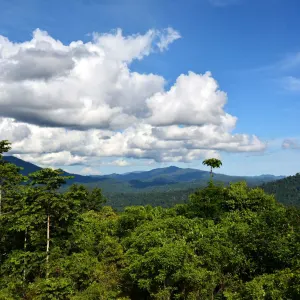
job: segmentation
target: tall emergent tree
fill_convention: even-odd
[[[60,169],[54,170],[50,168],[45,168],[30,174],[29,176],[32,181],[31,185],[37,186],[40,191],[39,204],[44,210],[47,217],[47,231],[46,254],[46,279],[48,276],[49,254],[50,248],[50,219],[52,214],[56,214],[62,212],[64,208],[65,204],[62,195],[58,191],[61,186],[66,183],[66,180],[74,177],[72,176],[62,176],[63,170]]]
[[[222,164],[221,160],[215,158],[212,158],[204,160],[202,164],[210,167],[211,168],[210,173],[211,179],[212,181],[213,173],[213,169],[216,168],[220,168]]]

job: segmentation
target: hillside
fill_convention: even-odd
[[[21,173],[26,176],[31,173],[39,170],[43,168],[36,165],[18,158],[13,156],[4,156],[4,160],[11,163],[16,165],[19,167],[23,168],[23,170],[21,170]],[[76,174],[72,174],[67,172],[64,172],[63,176],[74,176],[74,179],[72,179],[68,180],[68,184],[71,184],[77,182],[84,183],[88,183],[93,182],[96,180],[90,176],[84,176]]]
[[[208,171],[188,168],[180,168],[173,166],[163,168],[159,168],[148,171],[125,173],[127,174],[116,174],[97,176],[86,176],[64,172],[64,176],[74,176],[74,179],[68,180],[67,185],[78,183],[85,184],[92,188],[96,186],[103,188],[104,191],[111,192],[135,192],[139,191],[148,192],[153,190],[158,191],[181,190],[195,188],[205,185],[209,181],[210,175]],[[245,181],[251,186],[256,186],[268,182],[283,178],[282,176],[265,175],[257,176],[232,176],[215,173],[214,176],[214,181],[226,184],[230,182]],[[23,175],[27,175],[32,172],[42,169],[41,168],[33,164],[12,156],[4,156],[5,160],[23,168],[21,172]]]
[[[262,187],[267,193],[274,194],[276,199],[280,202],[286,205],[291,205],[300,207],[300,173],[295,174],[297,175],[287,177],[276,181],[263,184]]]
[[[60,190],[65,191],[71,184],[76,183],[83,184],[90,190],[96,187],[102,188],[104,194],[108,199],[108,204],[119,210],[129,205],[145,205],[150,204],[154,206],[158,206],[169,207],[177,203],[184,203],[188,200],[188,196],[197,189],[206,186],[210,176],[209,172],[197,169],[185,168],[185,169],[172,166],[171,167],[159,168],[148,171],[134,172],[123,174],[116,174],[97,176],[84,176],[65,172],[64,175],[69,176],[74,176],[74,179],[69,180],[65,186]],[[257,176],[230,176],[222,174],[214,174],[214,182],[227,185],[231,182],[246,181],[248,185],[254,187],[272,181],[283,178],[282,176],[265,175]],[[13,156],[4,156],[5,160],[23,168],[22,174],[27,175],[42,168]]]
[[[26,176],[30,173],[35,172],[41,169],[41,168],[36,165],[13,156],[4,156],[3,159],[8,162],[16,165],[19,167],[23,168],[23,170],[21,170],[21,173]]]

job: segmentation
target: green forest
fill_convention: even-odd
[[[73,184],[62,192],[61,188],[71,178],[63,175],[63,170],[46,168],[24,176],[19,167],[4,160],[2,155],[11,149],[11,144],[5,140],[0,142],[0,300],[24,299],[121,300],[173,300],[227,299],[231,300],[246,299],[300,299],[300,210],[294,206],[285,206],[276,201],[274,196],[257,187],[248,187],[246,182],[236,182],[226,186],[213,182],[213,176],[206,186],[191,193],[185,203],[166,208],[158,206],[128,206],[121,212],[107,205],[107,200],[99,188],[89,189],[83,185]],[[171,199],[165,199],[166,203],[172,203]]]
[[[156,190],[154,189],[146,191],[132,192],[108,192],[102,191],[107,198],[107,204],[115,208],[120,212],[124,207],[132,205],[144,205],[161,206],[167,208],[169,208],[177,204],[187,203],[190,195],[194,193],[197,189],[195,187],[186,189],[173,189],[170,186],[169,190]],[[262,183],[257,180],[257,182],[247,182],[249,187],[261,187],[266,193],[274,195],[277,201],[287,206],[295,206],[300,207],[300,173],[298,173],[293,176],[289,176],[285,178],[264,183]],[[214,182],[227,186],[231,183],[221,181],[214,179]],[[199,182],[198,189],[206,187],[204,182]],[[87,183],[88,189],[91,189]],[[236,180],[232,181],[236,183]],[[63,188],[64,190],[68,188]]]
[[[297,174],[293,176],[289,176],[283,179],[278,180],[273,182],[263,183],[262,187],[267,193],[272,194],[273,194],[278,201],[286,205],[292,206],[296,206],[300,207],[300,173],[297,173]]]

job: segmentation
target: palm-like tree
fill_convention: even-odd
[[[211,179],[212,181],[213,173],[213,168],[220,168],[222,164],[221,160],[214,158],[209,158],[211,159],[207,159],[202,162],[202,164],[210,167],[211,168],[210,173]]]

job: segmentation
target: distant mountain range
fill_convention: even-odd
[[[18,158],[13,156],[3,156],[4,160],[8,162],[12,163],[24,169],[20,172],[26,176],[31,173],[35,172],[41,169],[43,169],[42,168],[36,165]],[[68,180],[68,184],[71,184],[75,182],[84,183],[94,182],[95,178],[90,177],[92,176],[84,176],[76,174],[72,174],[67,172],[64,172],[64,176],[74,176],[74,179],[72,179]]]
[[[170,167],[154,169],[150,171],[146,171],[132,172],[124,174],[98,175],[86,176],[65,172],[64,175],[69,176],[74,176],[74,179],[68,180],[67,185],[75,183],[84,184],[91,188],[97,186],[102,188],[104,192],[119,192],[158,191],[183,190],[200,187],[206,185],[210,177],[209,171],[187,168],[179,168],[171,165]],[[257,176],[230,176],[222,174],[214,174],[214,181],[226,184],[233,182],[244,180],[251,186],[254,186],[284,178],[284,176],[263,175]],[[41,169],[41,168],[33,164],[13,156],[4,156],[5,160],[23,168],[21,172],[24,176]]]
[[[158,205],[168,207],[178,203],[183,203],[188,200],[188,196],[198,188],[204,187],[209,180],[210,176],[209,172],[201,170],[188,168],[180,168],[172,166],[170,167],[154,169],[150,171],[139,171],[122,174],[96,175],[86,176],[65,172],[64,175],[69,176],[74,176],[74,179],[69,180],[63,190],[73,183],[83,184],[90,189],[97,187],[102,188],[104,194],[108,199],[108,205],[120,210],[129,205],[144,205],[149,204],[154,206]],[[222,174],[214,174],[214,181],[222,183],[226,185],[230,183],[243,180],[247,182],[250,187],[260,186],[267,192],[275,195],[276,199],[283,204],[300,206],[300,173],[287,177],[283,176],[263,175],[257,176],[230,176]],[[13,156],[4,156],[4,160],[23,168],[21,172],[25,176],[42,168]]]

